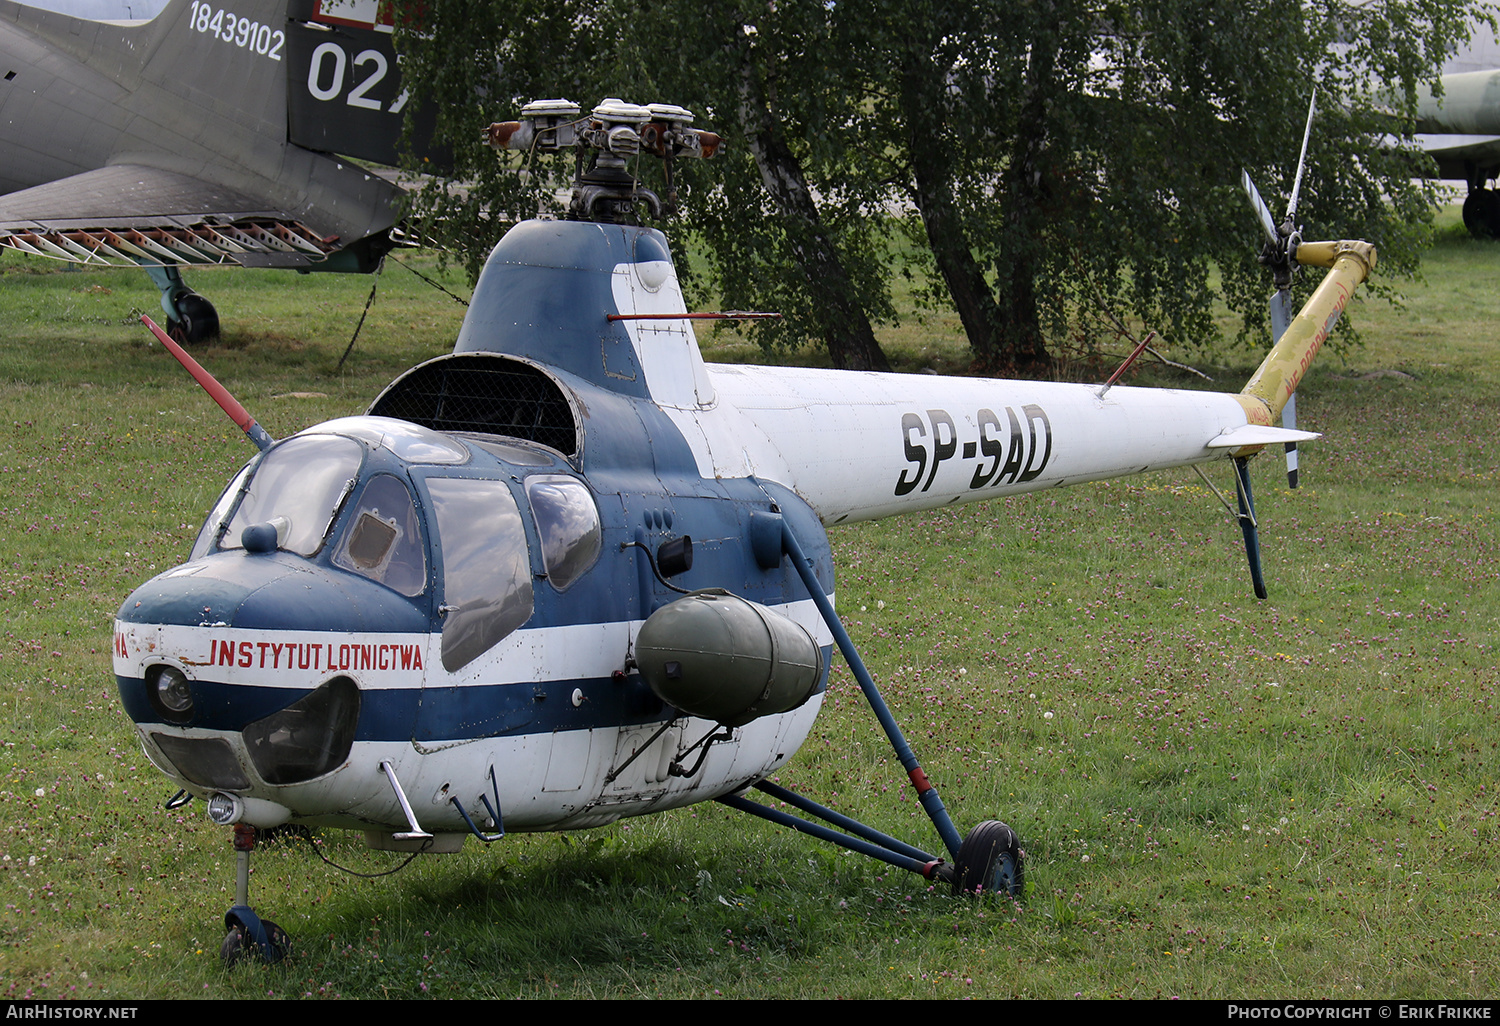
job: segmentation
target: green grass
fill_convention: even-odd
[[[0,994],[9,997],[1001,997],[1490,997],[1500,990],[1499,732],[1500,540],[1495,513],[1500,249],[1462,239],[1451,217],[1402,311],[1375,302],[1356,309],[1366,346],[1319,361],[1298,399],[1302,423],[1327,437],[1303,449],[1304,488],[1289,493],[1271,457],[1254,465],[1270,600],[1251,599],[1237,529],[1193,473],[1144,476],[833,531],[841,612],[960,828],[1001,817],[1021,832],[1030,861],[1024,902],[958,900],[918,879],[710,804],[573,835],[518,836],[451,856],[422,858],[392,877],[359,880],[327,867],[300,842],[278,842],[255,853],[252,904],[293,933],[298,953],[285,968],[223,970],[216,955],[235,870],[227,831],[207,823],[198,804],[166,813],[167,782],[142,757],[108,671],[111,616],[134,585],[182,558],[208,505],[251,447],[132,319],[156,294],[139,272],[67,272],[6,258],[0,270],[0,814]],[[397,371],[449,349],[463,310],[401,267],[388,267],[353,354],[335,370],[369,293],[370,279],[231,272],[188,275],[224,315],[226,340],[198,354],[275,436],[362,408]],[[924,845],[936,843],[848,673],[838,664],[823,717],[779,781]],[[950,328],[911,320],[883,340],[904,367],[963,365]],[[346,834],[319,836],[329,858],[367,873],[400,863]],[[1236,390],[1255,358],[1234,352],[1203,368]],[[1149,368],[1140,383],[1193,385]],[[431,257],[403,256],[430,275]]]

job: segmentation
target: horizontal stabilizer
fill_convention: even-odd
[[[1233,448],[1280,443],[1293,443],[1316,440],[1321,437],[1320,433],[1251,424],[1247,424],[1240,427],[1227,430],[1204,443],[1209,449]]]

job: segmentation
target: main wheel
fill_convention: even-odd
[[[201,344],[218,337],[220,333],[219,321],[216,310],[207,299],[196,293],[189,291],[177,297],[175,303],[179,317],[169,320],[168,333],[178,343],[185,346]]]
[[[1464,225],[1473,238],[1489,238],[1500,237],[1500,194],[1488,188],[1473,189],[1467,195],[1462,210]]]
[[[962,843],[956,860],[955,893],[1003,894],[1013,898],[1021,898],[1024,888],[1024,856],[1014,831],[1001,821],[985,821],[971,830]]]
[[[228,931],[221,945],[221,958],[227,968],[232,968],[246,958],[260,959],[262,955],[242,924],[235,923]],[[280,961],[291,953],[291,943],[289,935],[273,921],[262,919],[261,923],[265,929],[272,948],[272,963]]]

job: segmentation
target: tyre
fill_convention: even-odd
[[[221,945],[221,959],[227,968],[232,968],[245,959],[262,959],[262,954],[250,938],[248,929],[236,921],[229,929]],[[272,920],[261,920],[272,949],[270,963],[277,963],[291,953],[290,936]]]
[[[971,830],[962,843],[956,860],[955,893],[1000,894],[1019,899],[1024,892],[1024,855],[1014,831],[1001,821],[985,821]]]
[[[169,321],[168,334],[181,345],[186,346],[203,344],[218,337],[220,333],[219,321],[216,310],[206,298],[190,291],[177,298],[175,302],[179,316]]]
[[[1470,190],[1464,202],[1462,212],[1465,226],[1472,237],[1484,239],[1500,237],[1500,194],[1488,188]]]

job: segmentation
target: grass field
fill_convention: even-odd
[[[1304,488],[1290,492],[1271,457],[1254,464],[1270,600],[1252,599],[1237,529],[1194,473],[1151,475],[833,531],[841,612],[960,828],[1001,817],[1020,831],[1029,857],[1024,901],[956,899],[918,879],[710,805],[572,835],[521,836],[415,862],[397,875],[361,880],[327,867],[300,841],[257,851],[251,902],[293,934],[297,955],[284,967],[223,970],[217,954],[235,874],[228,834],[190,807],[164,812],[171,786],[144,760],[116,696],[109,660],[112,614],[137,583],[183,559],[205,510],[252,448],[133,319],[156,295],[139,272],[84,272],[0,259],[0,927],[0,996],[61,998],[396,997],[1491,997],[1500,993],[1500,676],[1496,444],[1500,439],[1500,249],[1463,239],[1451,216],[1404,308],[1357,307],[1365,347],[1320,359],[1298,398],[1302,423],[1327,437],[1303,449]],[[463,309],[401,266],[388,267],[352,355],[337,367],[371,287],[370,279],[227,271],[188,276],[221,310],[226,338],[198,355],[277,438],[328,417],[359,412],[400,369],[450,349]],[[778,780],[922,845],[937,845],[842,663],[812,737]],[[911,321],[884,339],[903,369],[962,365],[951,323]],[[319,846],[333,860],[370,874],[399,864],[347,834],[327,833]],[[1255,360],[1249,352],[1200,363],[1224,390],[1237,391]],[[708,358],[747,358],[732,337],[712,337]],[[1139,383],[1193,385],[1149,370]],[[439,273],[431,257],[405,256],[427,275]]]

